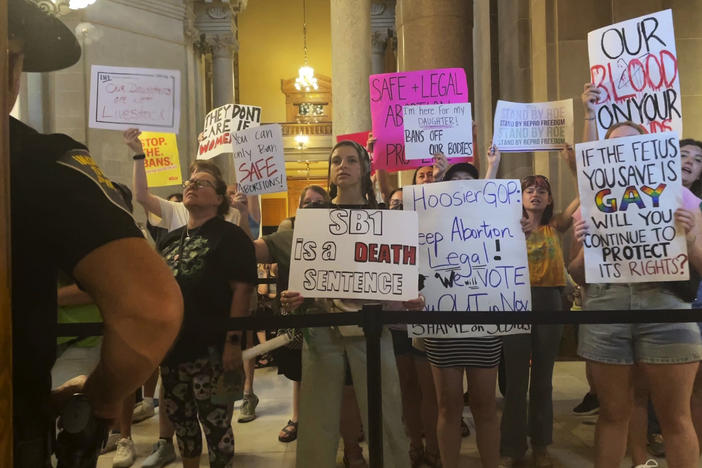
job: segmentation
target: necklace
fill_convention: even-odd
[[[192,229],[192,231],[187,228],[187,225],[185,231],[186,235],[186,239],[190,239],[192,233],[193,236],[198,234],[197,233],[199,232],[200,226],[197,227]]]

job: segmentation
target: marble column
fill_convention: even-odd
[[[210,39],[212,49],[213,59],[213,103],[215,108],[233,102],[234,96],[233,55],[236,49],[236,42],[233,37],[229,35],[223,36],[218,35]]]
[[[387,34],[379,31],[374,31],[371,36],[372,55],[371,56],[371,74],[377,74],[384,73],[385,69],[385,57],[387,41]]]
[[[358,0],[351,2],[347,0],[331,0],[332,83],[332,116],[334,136],[344,134],[369,130],[371,126],[369,107],[369,89],[368,80],[371,70],[371,45],[370,0]]]

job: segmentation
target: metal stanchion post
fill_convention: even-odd
[[[383,326],[380,314],[383,308],[381,304],[363,305],[362,315],[363,319],[362,325],[365,335],[367,353],[366,357],[367,381],[368,423],[367,431],[369,448],[369,468],[383,468],[382,400],[381,387],[382,383],[381,376],[381,363],[380,340]]]

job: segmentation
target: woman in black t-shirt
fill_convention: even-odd
[[[232,405],[215,398],[217,383],[224,372],[242,372],[241,331],[211,331],[204,328],[209,322],[231,317],[248,315],[249,298],[257,281],[256,262],[252,242],[241,229],[221,218],[229,208],[225,183],[214,169],[210,171],[205,164],[184,183],[184,204],[190,214],[187,225],[168,234],[159,242],[159,249],[172,270],[181,289],[185,306],[183,325],[179,337],[161,366],[162,381],[164,388],[164,407],[175,428],[184,468],[198,467],[202,446],[198,417],[203,427],[207,441],[211,468],[230,466],[233,455],[234,441],[231,427]]]

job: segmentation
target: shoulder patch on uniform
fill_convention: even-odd
[[[127,205],[121,193],[112,182],[107,178],[88,151],[80,149],[74,149],[64,153],[57,159],[57,163],[71,168],[83,174],[88,177],[99,186],[103,193],[115,204],[131,215]]]

